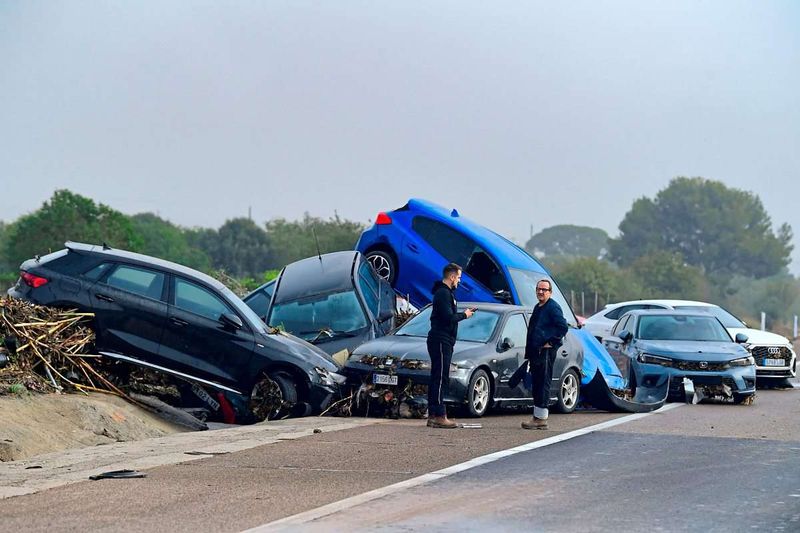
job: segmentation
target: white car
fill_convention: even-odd
[[[796,356],[791,343],[787,338],[777,334],[750,328],[739,319],[719,306],[710,303],[684,300],[638,300],[609,304],[601,311],[586,319],[583,327],[600,340],[609,335],[614,325],[621,316],[630,311],[642,309],[682,309],[696,310],[700,306],[717,317],[733,338],[739,333],[745,334],[748,338],[746,346],[755,359],[757,378],[790,378],[796,376]]]

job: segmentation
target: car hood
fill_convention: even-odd
[[[688,341],[672,341],[638,340],[635,345],[640,351],[655,355],[690,361],[727,361],[739,357],[746,357],[750,353],[742,346],[732,342],[710,342]]]
[[[283,332],[269,334],[264,336],[267,347],[271,349],[276,345],[282,347],[284,353],[300,361],[331,371],[337,371],[339,368],[330,355],[312,344],[290,334]]]
[[[766,345],[776,345],[785,346],[790,344],[790,342],[786,337],[773,333],[750,328],[727,328],[729,333],[733,338],[738,333],[742,333],[748,336],[747,344]]]
[[[360,355],[370,355],[378,357],[391,356],[401,361],[406,360],[414,360],[429,361],[426,338],[424,337],[401,336],[389,335],[364,343],[353,352],[353,356]],[[486,344],[460,341],[455,344],[452,358],[454,362],[467,358],[474,352],[485,346]]]

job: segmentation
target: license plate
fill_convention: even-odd
[[[383,385],[398,385],[398,376],[396,375],[377,374],[373,374],[373,383]]]
[[[779,359],[765,358],[763,366],[785,366],[785,363],[783,359]]]

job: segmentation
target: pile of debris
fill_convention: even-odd
[[[347,417],[355,415],[381,417],[396,419],[403,418],[411,418],[420,419],[427,418],[428,405],[427,400],[427,386],[409,381],[404,387],[381,385],[365,382],[358,387],[350,390],[348,394],[330,406],[322,415],[340,416]]]

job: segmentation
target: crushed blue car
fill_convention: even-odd
[[[613,391],[625,389],[627,381],[605,349],[592,335],[581,329],[570,305],[546,268],[519,246],[487,228],[463,216],[455,209],[450,209],[422,199],[411,199],[402,207],[378,214],[374,224],[363,232],[355,247],[364,255],[379,275],[388,281],[399,294],[407,296],[413,305],[421,308],[431,302],[430,287],[440,278],[445,265],[453,261],[463,267],[461,282],[456,290],[456,299],[462,301],[503,303],[532,307],[538,303],[535,292],[536,281],[547,279],[553,283],[552,297],[561,306],[571,330],[583,345],[583,366],[581,374],[584,401],[602,409],[629,412],[656,410],[667,399],[663,384],[650,391],[640,390],[641,394],[646,394],[646,401],[619,398]]]

